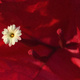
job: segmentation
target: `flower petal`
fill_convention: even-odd
[[[9,39],[8,38],[4,38],[4,43],[7,44],[9,43]]]
[[[13,46],[12,45],[12,39],[9,39],[9,47]]]
[[[12,28],[12,30],[15,30],[15,25],[13,23]]]

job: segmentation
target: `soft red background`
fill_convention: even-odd
[[[79,53],[80,45],[80,1],[78,0],[0,0],[0,80],[80,80],[80,51]],[[6,27],[12,24],[14,24],[17,26],[21,26],[22,34],[22,40],[15,44],[14,46],[10,47],[9,46],[4,44],[1,38],[2,36],[2,32],[4,28],[8,28]],[[61,33],[60,31],[61,29]]]

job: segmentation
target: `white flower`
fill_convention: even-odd
[[[3,37],[2,38],[5,44],[9,44],[9,48],[10,47],[16,43],[14,42],[19,42],[17,41],[22,39],[21,38],[20,36],[22,35],[20,28],[21,27],[16,27],[13,23],[13,25],[8,26],[7,30],[6,27],[3,32],[2,30]]]

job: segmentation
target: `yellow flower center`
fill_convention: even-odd
[[[14,33],[11,33],[10,36],[12,39],[14,37]]]

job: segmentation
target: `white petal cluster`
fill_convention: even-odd
[[[13,25],[8,26],[7,30],[5,27],[4,30],[5,31],[2,31],[3,36],[2,37],[4,43],[9,45],[10,48],[11,46],[16,44],[14,43],[19,41],[17,40],[21,40],[21,37],[20,37],[22,34],[20,28],[21,27],[16,27],[13,23]]]

